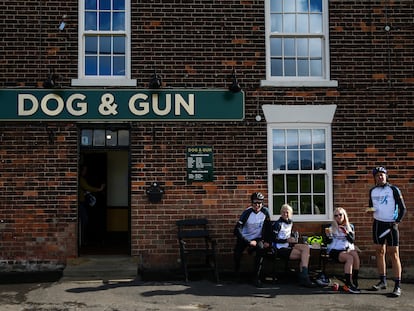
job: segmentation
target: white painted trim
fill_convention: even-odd
[[[279,79],[281,80],[261,80],[260,82],[260,86],[263,87],[338,87],[338,81],[334,80],[285,80]]]
[[[267,123],[297,123],[318,123],[331,124],[337,107],[336,105],[263,105],[262,107],[265,118]]]
[[[123,78],[118,79],[111,77],[104,77],[100,78],[92,78],[76,79],[72,79],[71,81],[71,85],[74,86],[132,86],[136,87],[137,85],[137,80],[135,79],[127,79]]]

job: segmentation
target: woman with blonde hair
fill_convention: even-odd
[[[298,244],[297,237],[294,237],[292,233],[293,224],[292,220],[293,210],[291,206],[287,204],[283,204],[280,211],[281,216],[273,225],[270,241],[275,250],[278,257],[290,260],[300,260],[300,267],[299,279],[300,285],[307,287],[314,287],[317,285],[311,281],[308,274],[308,269],[310,253],[309,245],[303,244]]]
[[[354,226],[349,221],[346,210],[342,208],[336,208],[334,211],[334,219],[331,225],[326,230],[327,242],[328,244],[327,251],[330,257],[337,262],[344,263],[345,283],[344,290],[351,293],[360,293],[360,289],[358,287],[358,275],[360,267],[360,259],[357,251],[354,246],[355,234]]]

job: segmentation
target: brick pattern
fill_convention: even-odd
[[[250,193],[257,190],[267,193],[266,121],[256,122],[254,118],[262,104],[334,104],[338,106],[333,126],[334,205],[346,208],[357,229],[358,245],[363,249],[362,260],[364,265],[375,265],[369,260],[372,253],[370,219],[363,211],[368,202],[367,193],[373,182],[369,172],[372,167],[380,164],[389,167],[391,180],[403,190],[408,208],[413,205],[414,154],[412,150],[414,134],[412,115],[414,72],[414,31],[412,25],[414,6],[413,1],[330,1],[331,78],[338,81],[339,88],[260,88],[259,83],[265,76],[264,13],[263,1],[220,0],[216,1],[153,1],[132,2],[132,78],[137,79],[138,88],[145,88],[155,67],[163,79],[164,87],[181,88],[222,88],[229,85],[231,72],[235,67],[246,98],[246,119],[242,122],[157,122],[131,123],[131,151],[132,255],[142,256],[145,265],[157,266],[176,265],[179,256],[174,221],[183,217],[207,216],[218,241],[218,251],[223,262],[230,261],[234,240],[232,233],[234,223],[248,203]],[[0,123],[0,218],[9,221],[1,231],[2,260],[64,261],[76,256],[77,176],[77,132],[75,123]],[[0,40],[0,87],[40,87],[50,72],[58,73],[62,87],[70,87],[71,79],[77,78],[77,0],[59,1],[14,1],[0,4],[0,27],[3,31]],[[210,144],[214,149],[216,182],[186,184],[185,146]],[[412,264],[414,241],[409,232],[414,223],[410,212],[401,226],[401,254],[404,264]],[[166,191],[162,203],[152,204],[147,201],[144,190],[153,181],[159,181]],[[318,231],[321,224],[300,224],[304,234]],[[60,33],[57,29],[63,14],[68,14],[66,29]]]

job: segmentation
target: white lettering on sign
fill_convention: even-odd
[[[19,94],[18,97],[18,115],[21,116],[29,116],[34,114],[38,109],[39,104],[36,97],[34,95],[28,94]],[[26,106],[26,103],[31,104],[31,106]]]
[[[194,105],[195,107],[194,94],[188,94],[188,102],[179,94],[175,94],[173,102],[172,98],[172,94],[165,94],[165,106],[160,108],[159,99],[159,94],[152,94],[151,102],[148,101],[149,96],[143,94],[137,93],[130,98],[129,103],[129,108],[131,112],[135,115],[141,116],[145,115],[149,113],[151,108],[154,113],[159,116],[164,116],[169,114],[172,110],[172,106],[174,105],[174,111],[175,115],[181,115],[184,109],[188,115],[195,115]]]
[[[75,93],[64,99],[59,94],[51,93],[47,94],[42,97],[36,97],[34,94],[18,94],[18,116],[30,116],[34,115],[40,111],[44,114],[51,117],[60,116],[64,111],[73,116],[81,116],[88,113],[88,103],[86,100],[86,95],[79,93]],[[188,94],[187,98],[180,94],[169,93],[164,95],[163,101],[161,99],[162,94],[156,93],[149,95],[142,93],[136,93],[129,98],[128,105],[130,111],[133,115],[140,116],[148,115],[152,112],[157,116],[165,116],[172,113],[176,116],[185,115],[195,115],[195,94]],[[101,116],[118,115],[118,106],[114,95],[110,93],[104,93],[100,99],[100,103],[94,103],[90,103],[95,108],[97,104],[97,111]]]
[[[40,108],[43,113],[49,116],[57,116],[66,108],[69,114],[76,116],[80,116],[87,113],[87,103],[82,101],[87,97],[82,94],[77,94],[75,93],[68,97],[65,105],[63,98],[56,94],[48,94],[43,97],[40,102]],[[39,102],[37,98],[33,95],[29,94],[18,94],[18,116],[27,116],[34,115],[39,109]],[[79,102],[76,100],[80,100]],[[52,101],[54,104],[52,105]]]

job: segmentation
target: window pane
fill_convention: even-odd
[[[306,170],[312,170],[312,153],[309,149],[309,151],[301,151],[300,156],[301,154],[301,168],[299,169]]]
[[[325,169],[326,169],[326,160],[325,151],[321,151],[323,150],[319,151],[315,151],[314,154],[314,170]]]
[[[99,0],[99,6],[100,10],[110,10],[111,8],[111,1],[109,0]]]
[[[316,129],[314,130],[313,131],[313,138],[312,136],[313,142],[313,148],[318,149],[325,149],[325,142],[326,138],[325,134],[325,130],[321,129],[320,130]]]
[[[282,12],[282,0],[271,0],[270,3],[270,8],[272,12]]]
[[[321,39],[317,39],[309,39],[310,57],[321,57],[322,55],[322,44]]]
[[[123,13],[114,13],[113,16],[113,29],[114,31],[125,30],[125,14]]]
[[[270,44],[270,51],[272,56],[282,56],[282,39],[278,38],[273,38],[275,39],[271,39]]]
[[[310,17],[310,32],[313,33],[322,33],[322,15],[318,14],[317,15],[313,14]]]
[[[285,62],[285,76],[296,76],[296,63],[295,59],[286,59]]]
[[[287,187],[286,192],[289,193],[298,193],[299,191],[298,179],[298,175],[294,174],[289,174],[291,175],[287,175],[286,180],[287,178]]]
[[[89,146],[92,145],[92,135],[93,131],[89,129],[83,129],[81,133],[81,144],[85,146]]]
[[[88,54],[92,54],[96,55],[98,51],[97,46],[98,48],[97,42],[98,44],[98,37],[96,36],[88,36],[86,37],[85,38],[85,53]]]
[[[93,145],[96,146],[105,146],[105,130],[94,130]]]
[[[298,170],[299,168],[298,162],[299,160],[298,154],[299,155],[298,151],[297,150],[295,151],[288,151],[287,153],[288,161],[288,170]]]
[[[85,59],[85,74],[88,75],[97,75],[97,57],[95,56],[86,56]]]
[[[123,56],[114,56],[113,59],[113,73],[114,75],[118,75],[120,76],[125,75],[125,57]]]
[[[296,11],[299,12],[307,12],[309,11],[308,0],[296,0]]]
[[[281,14],[271,14],[271,32],[279,32],[279,33],[283,31],[282,24],[283,19],[283,15]]]
[[[283,130],[273,130],[273,149],[285,149],[285,131]]]
[[[295,1],[293,0],[283,0],[283,4],[284,12],[295,12]]]
[[[295,24],[296,16],[297,15],[291,14],[285,14],[283,20],[283,32],[292,33],[296,32]]]
[[[314,181],[313,188],[314,186],[313,192],[316,193],[324,193],[325,191],[325,175],[321,174],[315,174],[314,177]]]
[[[285,196],[283,195],[278,195],[273,197],[273,214],[276,215],[280,215],[280,210],[282,205],[285,204]]]
[[[116,131],[106,130],[106,145],[109,146],[117,146],[117,133]]]
[[[283,64],[281,59],[272,59],[271,62],[271,75],[274,76],[283,76]]]
[[[99,44],[100,50],[99,48],[100,54],[111,54],[111,37],[106,37],[102,36],[101,35]]]
[[[298,76],[309,76],[309,61],[307,60],[302,59],[298,60]]]
[[[99,57],[99,75],[111,75],[111,57],[109,56],[103,56]]]
[[[85,9],[88,10],[96,10],[97,8],[97,1],[95,0],[85,0]]]
[[[312,197],[309,195],[301,195],[300,200],[300,206],[301,208],[300,213],[303,214],[312,214],[312,206],[311,201],[312,203]]]
[[[307,174],[303,175],[300,175],[300,193],[311,193],[311,175]]]
[[[306,57],[309,55],[308,44],[308,40],[303,38],[296,40],[297,48],[297,53],[298,57]]]
[[[311,76],[322,76],[322,60],[311,60],[310,63]]]
[[[322,12],[322,0],[310,0],[310,11],[313,12]]]
[[[96,12],[86,12],[85,15],[85,30],[97,30],[97,17]]]
[[[311,149],[312,147],[312,132],[311,130],[307,130],[303,129],[299,131],[300,135],[300,145],[301,149]]]
[[[287,198],[287,203],[293,208],[293,212],[294,214],[298,214],[298,196],[296,195],[288,195]]]
[[[116,54],[125,54],[125,37],[121,37],[115,36],[117,37],[113,37],[113,53]]]
[[[284,193],[285,191],[285,187],[284,176],[286,175],[273,175],[273,192],[276,193]]]
[[[104,31],[109,31],[110,29],[110,18],[111,14],[107,12],[100,12],[99,15],[99,30]]]
[[[273,169],[275,170],[279,169],[281,170],[285,170],[286,168],[285,156],[285,152],[283,151],[274,151],[273,154]]]
[[[284,42],[284,55],[285,57],[289,57],[296,56],[295,45],[295,39],[285,39]]]
[[[288,129],[286,133],[287,133],[287,142],[286,140],[287,149],[298,149],[299,147],[299,139],[298,130],[292,130]]]
[[[113,9],[116,10],[125,10],[125,0],[113,0]]]
[[[313,197],[314,203],[314,213],[317,214],[324,214],[326,213],[325,202],[325,196],[323,195],[316,195]]]
[[[118,144],[121,146],[128,146],[129,144],[129,131],[127,130],[119,130],[118,133]]]
[[[306,14],[301,14],[297,16],[299,17],[298,18],[297,23],[298,23],[297,30],[298,33],[308,33],[308,15]]]

